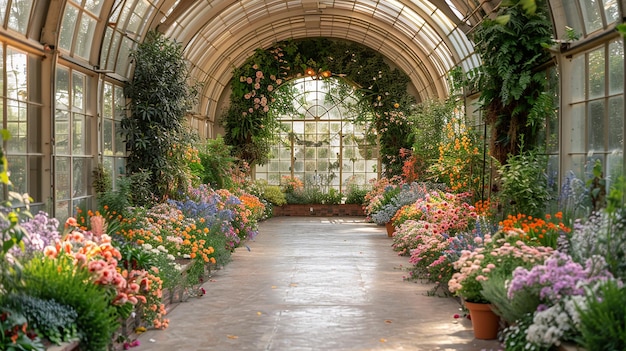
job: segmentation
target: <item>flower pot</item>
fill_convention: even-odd
[[[392,237],[395,230],[395,228],[392,222],[390,221],[385,224],[385,226],[387,231],[388,237]]]
[[[499,331],[500,318],[492,310],[490,304],[482,303],[474,303],[465,301],[465,307],[469,310],[475,338],[487,340],[496,339]]]

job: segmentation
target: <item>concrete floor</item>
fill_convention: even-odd
[[[281,351],[450,350],[499,350],[497,341],[474,340],[469,319],[453,319],[460,307],[456,299],[424,296],[430,285],[402,281],[409,258],[397,256],[390,247],[392,242],[384,228],[364,221],[360,217],[326,218],[300,217],[278,217],[260,223],[260,232],[255,241],[248,242],[249,250],[242,246],[233,255],[233,261],[213,275],[204,285],[208,295],[182,303],[169,313],[170,325],[167,330],[151,330],[139,336],[141,345],[132,350],[170,351],[175,350],[195,351],[208,350],[231,351],[252,350]]]

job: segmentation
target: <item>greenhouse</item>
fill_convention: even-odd
[[[0,283],[0,350],[244,350],[626,350],[626,288],[626,255],[624,57],[626,2],[613,0],[67,0],[0,0],[0,114],[2,118],[0,158],[2,252]],[[490,331],[479,331],[479,315],[491,317]]]

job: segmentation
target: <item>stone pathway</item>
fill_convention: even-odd
[[[407,265],[408,258],[397,256],[390,247],[392,242],[384,228],[364,221],[359,217],[326,218],[300,217],[279,217],[262,222],[257,240],[248,243],[249,251],[244,247],[238,248],[231,263],[215,273],[204,285],[208,295],[182,303],[169,313],[170,325],[167,330],[151,330],[139,336],[141,345],[132,350],[170,351],[174,350],[197,351],[211,350],[228,351],[257,350],[278,351],[450,350],[499,350],[497,341],[474,340],[469,320],[452,318],[460,310],[456,299],[424,296],[431,285],[403,281],[404,271],[401,265]]]

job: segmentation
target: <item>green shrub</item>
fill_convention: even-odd
[[[288,204],[320,204],[324,203],[325,198],[325,194],[321,192],[320,188],[312,187],[305,187],[305,188],[286,193],[285,196]]]
[[[26,295],[9,294],[3,298],[2,304],[19,313],[25,316],[28,321],[28,325],[34,329],[38,336],[45,338],[57,345],[63,342],[69,341],[77,337],[77,326],[76,322],[78,317],[76,310],[69,306],[61,304],[53,300],[47,300]]]
[[[285,195],[281,190],[280,186],[266,185],[263,190],[263,193],[261,194],[262,198],[273,205],[277,206],[281,206],[287,203]]]
[[[364,188],[362,188],[356,185],[351,185],[348,189],[346,196],[347,196],[346,200],[345,201],[346,204],[356,204],[363,205],[365,201],[365,197],[368,192],[368,190]]]
[[[86,268],[79,268],[75,266],[70,258],[62,256],[56,259],[49,259],[35,258],[25,263],[23,272],[26,285],[17,289],[16,293],[28,295],[45,300],[54,300],[61,304],[74,308],[78,314],[76,322],[80,339],[81,351],[101,351],[106,349],[119,325],[117,309],[110,302],[113,297],[106,288],[93,284],[90,280],[91,276]]]
[[[343,196],[339,191],[333,188],[330,188],[328,193],[324,195],[323,202],[325,204],[340,204]]]
[[[580,327],[581,335],[579,343],[587,350],[601,351],[604,350],[626,350],[626,303],[626,288],[622,287],[615,281],[609,281],[602,285],[597,293],[589,293],[586,299],[586,307],[579,309],[580,317]]]

